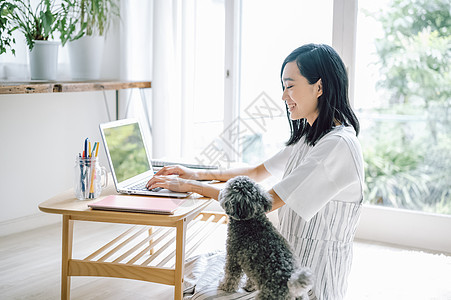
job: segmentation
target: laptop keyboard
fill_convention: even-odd
[[[135,190],[143,190],[148,191],[157,192],[163,189],[164,188],[158,187],[154,188],[150,190],[148,190],[146,186],[147,182],[148,181],[143,181],[143,182],[136,184],[130,187],[130,189]]]
[[[153,160],[152,162],[152,166],[155,168],[160,168],[171,165],[181,165],[189,168],[198,169],[209,169],[213,170],[214,169],[218,169],[218,166],[210,165],[196,164],[180,163],[164,161]]]

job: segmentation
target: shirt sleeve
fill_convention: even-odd
[[[270,158],[264,162],[264,165],[267,171],[273,176],[280,178],[282,178],[283,175],[291,153],[293,148],[293,146],[288,146],[283,149]]]
[[[309,220],[326,204],[342,191],[359,182],[359,180],[351,150],[345,141],[339,135],[332,138],[321,141],[315,146],[310,151],[292,172],[281,181],[273,187],[278,196],[292,209],[305,220]]]

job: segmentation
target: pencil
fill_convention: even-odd
[[[90,187],[89,198],[94,198],[94,188],[93,184],[95,175],[95,168],[96,168],[95,164],[98,153],[99,143],[97,142],[95,142],[91,154],[90,152],[90,156],[92,159],[93,155],[95,149],[95,158],[93,161],[91,158],[91,169],[92,167],[91,178]]]
[[[95,142],[91,152],[90,153],[90,157],[93,157],[94,155],[95,150],[97,145],[97,142]]]
[[[99,143],[97,142],[96,141],[97,145],[95,156],[97,159],[98,153]]]
[[[93,184],[94,180],[96,166],[95,165],[95,160],[92,160],[91,158],[91,166],[92,172],[91,170],[90,186],[89,197],[87,198],[94,198],[94,188]]]

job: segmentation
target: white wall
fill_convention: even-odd
[[[75,158],[82,149],[84,139],[88,137],[93,141],[100,141],[98,126],[100,122],[108,121],[102,92],[84,92],[80,93],[10,95],[0,95],[0,204],[2,208],[0,212],[0,235],[15,232],[13,220],[20,219],[25,220],[39,213],[38,204],[59,193],[72,187]],[[114,92],[107,92],[107,97],[114,117]],[[100,163],[105,165],[105,157],[104,152],[100,151]]]
[[[18,95],[0,95],[0,236],[10,234],[59,221],[62,217],[41,213],[38,208],[38,204],[63,191],[71,188],[73,184],[75,159],[82,148],[85,137],[101,142],[98,124],[109,120],[104,99],[103,92],[81,92],[75,93],[26,94]],[[120,60],[120,43],[119,24],[114,24],[105,42],[102,65],[101,78],[106,80],[120,78],[125,60]],[[115,91],[105,91],[111,117],[115,119]],[[101,165],[108,167],[102,144],[99,153]],[[60,48],[60,56],[67,55],[67,49]],[[59,67],[64,69],[66,65],[60,63]],[[8,61],[14,64],[15,59]]]
[[[424,249],[435,251],[442,253],[451,253],[451,241],[450,237],[451,221],[451,216],[447,215],[440,215],[416,211],[390,208],[371,205],[364,205],[360,221],[356,233],[356,238],[361,239],[393,244],[408,247]]]

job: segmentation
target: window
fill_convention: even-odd
[[[182,94],[185,98],[183,136],[188,147],[182,146],[185,157],[193,157],[201,163],[216,164],[221,151],[225,156],[225,160],[253,163],[260,162],[280,149],[289,136],[289,128],[284,105],[281,99],[280,68],[283,60],[293,49],[309,42],[332,43],[332,20],[333,0],[310,1],[286,0],[277,2],[271,1],[236,1],[196,0],[194,5],[185,5],[184,36],[184,54],[189,53],[185,69],[185,89]],[[239,38],[239,42],[226,40],[240,45],[237,54],[239,79],[233,88],[240,87],[233,99],[227,99],[236,103],[225,103],[238,107],[231,117],[224,111],[225,77],[228,71],[225,67],[226,31],[240,30],[233,38]],[[234,22],[238,19],[242,22],[235,28],[225,28],[226,21],[226,9],[231,6],[235,7],[227,13],[233,14]],[[239,130],[239,137],[235,139],[231,135],[234,129]],[[252,109],[258,104],[257,111]],[[194,16],[190,21],[189,16]]]
[[[450,21],[449,2],[444,0],[418,1],[408,1],[392,0],[378,1],[360,0],[359,6],[356,53],[355,104],[362,125],[361,138],[366,166],[366,203],[436,213],[451,214],[451,134],[451,112],[450,65],[451,51],[449,47],[451,26]]]
[[[241,136],[241,141],[238,145],[238,152],[242,161],[248,163],[258,163],[280,150],[289,137],[289,124],[286,117],[285,106],[281,99],[282,91],[280,77],[281,66],[284,59],[292,50],[306,43],[323,43],[332,44],[332,30],[333,0],[314,1],[300,0],[267,1],[247,0],[242,2],[241,13],[241,44],[240,59],[241,63],[240,76],[240,132],[246,136]]]

